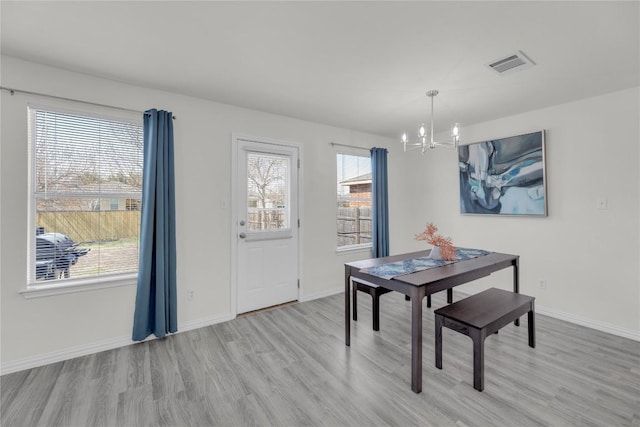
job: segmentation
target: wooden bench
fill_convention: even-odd
[[[361,279],[352,278],[352,293],[353,305],[352,309],[353,315],[353,320],[357,322],[357,292],[359,291],[367,293],[372,296],[372,306],[373,328],[374,331],[379,331],[379,296],[392,291]],[[453,299],[452,289],[447,289],[447,303],[451,303]],[[427,295],[427,307],[431,307],[431,295]],[[409,296],[405,296],[405,300],[410,300]]]
[[[435,311],[435,362],[437,368],[442,369],[442,327],[444,326],[468,336],[473,340],[473,356],[474,388],[480,391],[484,390],[484,342],[485,338],[526,313],[528,314],[528,338],[530,347],[535,347],[534,300],[536,298],[495,288],[491,288]]]

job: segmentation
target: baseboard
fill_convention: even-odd
[[[640,341],[640,331],[636,331],[620,327],[603,322],[598,321],[555,310],[536,304],[535,309],[536,314],[541,314],[571,323],[608,333],[618,336],[636,341]],[[455,290],[455,292],[464,296],[469,296],[473,293]]]
[[[130,335],[103,340],[93,343],[68,348],[18,360],[0,364],[0,375],[7,374],[63,361],[104,351],[133,344]],[[184,322],[179,325],[179,333],[224,322],[235,318],[230,313],[225,315],[209,316],[205,318]],[[145,341],[156,339],[156,336],[149,336]]]
[[[184,332],[216,324],[225,322],[231,320],[235,318],[235,316],[229,313],[227,314],[214,316],[210,316],[203,318],[185,322],[181,323],[179,332]]]
[[[544,315],[593,329],[636,341],[640,341],[640,332],[631,330],[602,322],[570,314],[547,309],[536,305],[535,312]]]
[[[306,295],[302,295],[299,301],[301,302],[305,302],[326,297],[334,295],[341,293],[344,293],[344,286],[333,288],[331,289]]]

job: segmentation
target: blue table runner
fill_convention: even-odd
[[[442,266],[454,263],[463,260],[471,259],[492,253],[484,250],[465,248],[456,248],[456,260],[450,261],[432,259],[428,257],[422,257],[380,265],[360,270],[361,272],[388,280],[400,276],[428,269]]]

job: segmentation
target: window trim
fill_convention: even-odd
[[[35,164],[36,160],[35,131],[33,124],[36,111],[41,110],[58,113],[93,117],[99,119],[123,121],[143,125],[143,116],[131,112],[119,111],[115,114],[106,108],[90,108],[85,106],[78,108],[59,105],[55,102],[47,103],[27,102],[27,111],[28,177],[27,183],[28,205],[27,219],[28,223],[27,232],[27,257],[25,281],[25,287],[19,292],[24,298],[29,299],[71,293],[124,286],[137,285],[138,271],[117,274],[77,278],[60,279],[44,285],[36,281],[31,269],[35,268],[36,254],[36,229],[35,224],[36,218],[37,194],[35,190],[36,170]],[[75,195],[72,193],[60,192],[61,195]],[[142,197],[142,190],[139,196]]]
[[[366,251],[371,252],[372,248],[372,243],[365,243],[363,244],[358,244],[341,246],[336,248],[336,253],[341,254],[343,254],[355,252],[362,252]]]
[[[94,278],[88,279],[69,279],[56,283],[45,285],[35,284],[26,286],[26,288],[19,292],[25,299],[30,299],[65,294],[108,288],[137,285],[137,273],[124,273],[120,275],[108,276],[103,276],[98,279]]]
[[[337,155],[343,155],[354,156],[371,158],[370,150],[362,148],[336,147],[334,160],[334,164],[336,168],[334,175],[337,180]],[[336,243],[336,253],[341,254],[341,253],[356,252],[368,250],[371,251],[373,247],[373,241],[368,243],[363,243],[339,246]],[[338,207],[336,202],[335,218],[337,222]],[[336,190],[334,201],[337,202],[338,198],[338,194]],[[336,225],[336,238],[337,236],[337,223]]]

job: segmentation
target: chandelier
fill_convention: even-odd
[[[439,94],[438,90],[431,90],[426,92],[426,96],[431,97],[431,113],[430,130],[428,136],[427,134],[424,123],[419,127],[417,141],[415,142],[409,142],[407,133],[403,132],[401,139],[405,152],[409,150],[420,149],[423,155],[427,149],[432,149],[439,146],[457,150],[460,137],[460,127],[459,123],[454,123],[451,127],[450,139],[441,141],[434,141],[434,97]]]

